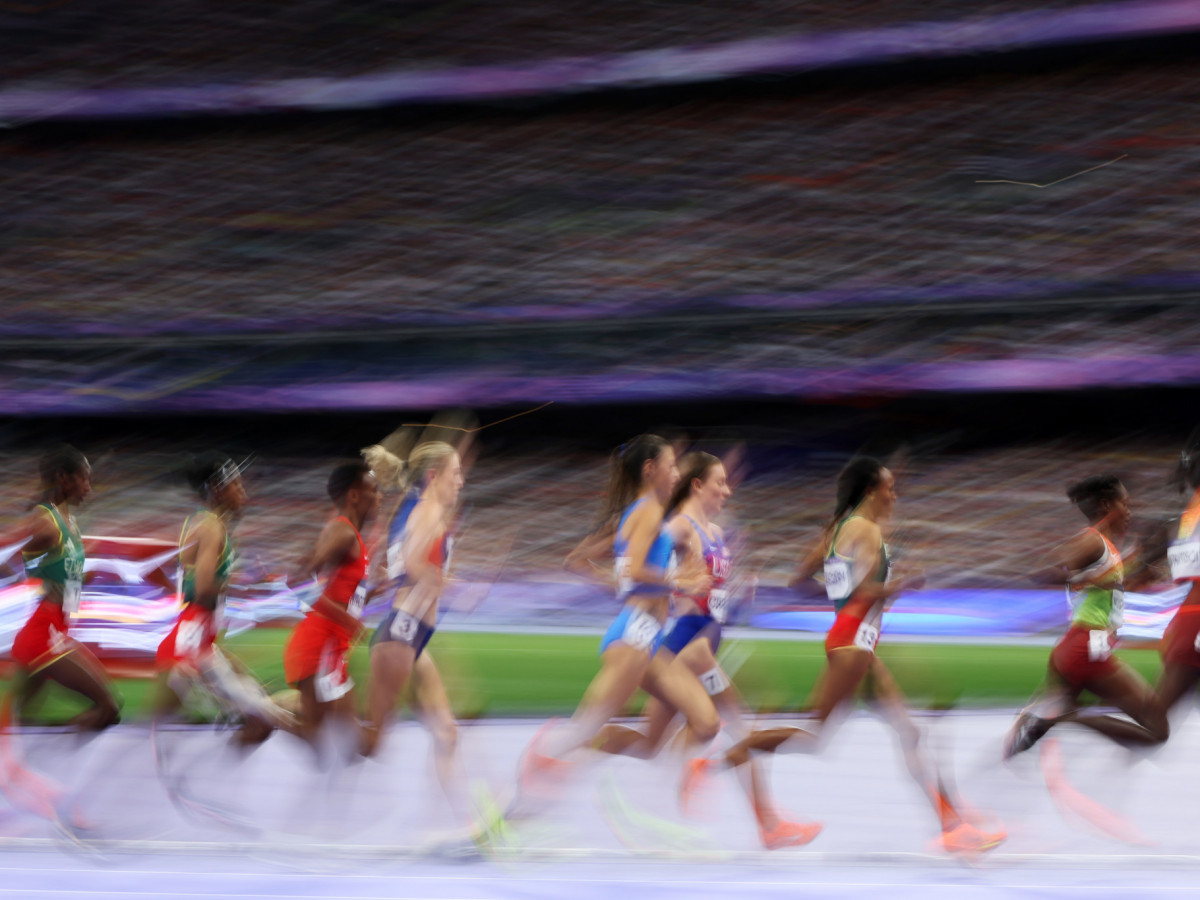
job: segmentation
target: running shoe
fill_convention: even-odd
[[[978,853],[993,849],[1005,840],[1007,836],[1003,830],[989,833],[967,822],[963,821],[951,828],[944,829],[941,836],[941,845],[950,853]]]
[[[683,776],[680,786],[679,801],[681,810],[687,813],[693,807],[697,794],[706,783],[715,765],[715,760],[708,758],[698,757],[689,760],[685,767]]]
[[[559,719],[550,719],[542,725],[528,744],[521,758],[518,775],[519,788],[523,793],[534,791],[540,786],[549,782],[560,783],[573,766],[571,762],[543,753],[541,748],[550,729],[558,723]]]
[[[779,820],[774,827],[768,828],[760,824],[759,829],[760,840],[765,849],[774,850],[807,845],[819,835],[823,827],[820,823],[802,823]]]
[[[1006,760],[1029,749],[1041,739],[1049,729],[1051,723],[1028,712],[1022,712],[1019,716],[1005,739],[1002,756]]]

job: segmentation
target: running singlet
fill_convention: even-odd
[[[644,498],[636,501],[626,508],[619,521],[614,538],[615,573],[617,580],[617,600],[624,602],[632,595],[639,594],[661,595],[669,590],[664,584],[635,582],[631,575],[631,564],[627,555],[629,542],[627,538],[622,537],[622,530],[631,513],[643,502]],[[646,555],[645,566],[666,573],[672,568],[674,561],[674,549],[673,540],[665,528],[660,526],[659,532],[652,543]]]
[[[235,558],[233,547],[226,529],[224,543],[218,557],[215,574],[218,594],[215,611],[219,616],[223,610],[226,594],[226,589]],[[188,606],[195,601],[195,564],[181,566],[179,586],[179,592],[183,603]],[[180,540],[181,554],[193,520],[199,515],[216,515],[207,509],[201,509],[187,519],[184,524]]]
[[[404,544],[408,537],[408,523],[412,513],[420,499],[420,493],[414,490],[405,497],[389,525],[387,556],[388,577],[396,590],[407,585],[408,581],[403,554]],[[451,559],[453,540],[451,533],[444,532],[440,540],[433,542],[428,559],[430,563],[441,568],[444,573],[448,571]]]
[[[703,557],[708,570],[712,577],[711,589],[708,594],[699,596],[678,594],[676,596],[688,596],[702,612],[712,617],[716,622],[723,624],[727,621],[730,610],[726,584],[731,568],[731,554],[722,537],[711,537],[689,516],[685,516],[692,525],[700,539]]]
[[[209,652],[222,628],[226,591],[235,556],[227,530],[222,548],[218,556],[215,574],[217,594],[215,605],[211,611],[195,603],[195,564],[182,566],[179,575],[179,591],[184,607],[174,627],[160,644],[156,654],[156,665],[162,670],[168,670],[177,663],[186,660],[194,663]],[[196,516],[216,514],[202,508],[185,522],[180,537],[181,554],[190,531],[190,527]]]
[[[1197,532],[1197,526],[1200,522],[1200,491],[1197,491],[1191,499],[1180,521],[1177,539],[1172,542],[1168,550],[1168,559],[1173,580],[1178,583],[1200,581],[1200,536]]]
[[[1068,598],[1073,609],[1072,624],[1088,629],[1118,631],[1124,622],[1123,564],[1119,551],[1110,541],[1097,531],[1088,528],[1102,538],[1105,550],[1098,560],[1071,578],[1067,586]]]
[[[59,534],[59,540],[53,548],[44,551],[22,554],[27,577],[40,579],[45,587],[53,584],[62,600],[62,606],[67,615],[78,611],[84,570],[85,555],[82,540],[72,522],[65,520],[53,504],[43,503],[35,507],[46,512],[54,522]]]
[[[873,653],[880,633],[884,602],[881,598],[868,606],[861,602],[850,603],[857,589],[864,583],[871,582],[883,584],[888,580],[890,565],[886,544],[881,544],[878,564],[872,568],[869,561],[859,562],[836,552],[837,541],[844,524],[856,516],[852,515],[838,522],[824,562],[824,572],[827,595],[833,603],[836,614],[834,623],[826,638],[826,652],[850,646]]]
[[[357,618],[361,618],[365,604],[366,587],[365,579],[369,563],[366,546],[360,534],[344,516],[338,518],[351,526],[358,542],[359,552],[356,559],[342,562],[329,579],[322,595],[335,604],[345,607],[349,613]]]
[[[318,702],[330,702],[348,693],[354,687],[347,668],[351,635],[343,625],[321,614],[314,607],[296,627],[284,651],[285,678],[289,684],[297,685],[308,678],[315,678],[314,687]],[[359,547],[358,558],[342,563],[329,579],[322,595],[337,605],[344,606],[352,616],[361,617],[365,602],[365,578],[368,568],[367,549],[358,531],[354,529]]]

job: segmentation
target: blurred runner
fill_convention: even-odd
[[[91,467],[82,453],[69,445],[61,445],[45,453],[38,463],[43,492],[19,527],[0,540],[4,545],[24,542],[23,555],[27,577],[41,580],[42,599],[14,640],[11,655],[18,668],[13,715],[18,718],[49,679],[90,701],[90,706],[67,723],[83,730],[100,730],[119,721],[119,710],[105,671],[93,653],[69,635],[70,619],[79,609],[84,573],[84,545],[71,511],[91,494]]]
[[[601,670],[592,681],[571,721],[555,729],[547,727],[531,743],[522,762],[522,787],[527,788],[564,767],[564,757],[596,739],[602,727],[622,710],[639,686],[685,717],[684,747],[706,746],[720,728],[719,716],[701,684],[685,667],[672,667],[667,656],[657,656],[673,592],[706,597],[713,580],[702,559],[691,559],[677,569],[673,563],[675,541],[664,526],[664,511],[679,478],[674,449],[661,437],[642,434],[616,450],[606,510],[601,527],[570,556],[568,566],[592,559],[611,534],[619,602],[624,606],[600,642]]]
[[[1033,576],[1040,583],[1067,585],[1073,612],[1071,626],[1051,652],[1044,692],[1020,714],[1005,742],[1005,758],[1027,750],[1058,723],[1071,722],[1088,727],[1122,744],[1155,745],[1166,740],[1170,732],[1163,705],[1150,687],[1136,671],[1113,655],[1117,634],[1124,621],[1124,590],[1128,573],[1117,545],[1124,539],[1131,520],[1129,493],[1114,474],[1087,478],[1069,488],[1067,495],[1089,522],[1088,527],[1052,551],[1048,564]],[[1086,690],[1130,716],[1131,721],[1078,708],[1079,695]]]
[[[959,804],[952,799],[936,767],[920,745],[920,732],[909,715],[903,695],[887,667],[875,654],[883,612],[896,596],[906,589],[920,587],[925,579],[917,573],[895,578],[881,528],[890,520],[897,500],[894,475],[877,460],[861,456],[850,461],[837,477],[837,507],[818,547],[802,563],[797,579],[806,579],[822,568],[827,592],[837,615],[825,641],[826,665],[818,681],[817,733],[796,727],[756,731],[717,760],[693,760],[690,783],[694,784],[712,767],[739,767],[751,761],[753,752],[811,752],[818,749],[829,719],[849,706],[862,685],[897,734],[909,772],[930,800],[940,822],[942,846],[953,852],[979,852],[997,846],[1006,836],[1001,832],[987,834],[967,820]]]
[[[673,673],[698,680],[718,715],[737,741],[749,736],[741,697],[715,657],[720,644],[722,627],[731,613],[729,585],[733,561],[722,530],[714,521],[732,493],[722,461],[709,453],[690,453],[680,461],[681,476],[667,507],[667,531],[673,542],[677,559],[685,566],[702,564],[712,577],[708,591],[695,594],[673,592],[673,619],[657,655],[665,660]],[[645,708],[645,731],[609,724],[601,732],[592,746],[601,751],[650,758],[658,754],[677,716],[677,709],[652,695]],[[745,785],[765,848],[771,849],[808,844],[820,833],[820,824],[788,822],[780,817],[769,799],[762,766],[751,760]]]
[[[376,478],[366,462],[359,460],[338,464],[329,477],[326,488],[337,514],[326,523],[309,558],[300,566],[301,579],[318,578],[320,594],[302,621],[296,627],[284,650],[285,680],[300,691],[300,733],[316,747],[317,734],[326,718],[332,716],[349,731],[358,734],[353,685],[348,669],[348,658],[352,644],[363,631],[361,617],[366,601],[366,577],[370,560],[360,532],[378,509],[380,497]]]
[[[248,501],[239,465],[223,454],[209,451],[191,460],[186,471],[187,481],[200,497],[202,506],[184,522],[179,544],[180,581],[179,592],[184,607],[174,627],[157,649],[156,664],[160,677],[154,713],[158,719],[177,710],[194,686],[201,686],[224,709],[243,717],[239,740],[246,745],[264,741],[276,727],[295,730],[295,718],[274,704],[257,680],[236,659],[225,654],[214,642],[223,629],[226,591],[236,555],[231,535]]]

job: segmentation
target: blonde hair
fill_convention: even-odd
[[[439,441],[429,441],[417,445],[409,455],[402,483],[403,490],[422,487],[427,476],[439,470],[457,451],[452,445]]]

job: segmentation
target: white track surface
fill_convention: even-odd
[[[792,815],[824,822],[825,831],[807,848],[765,852],[733,776],[721,775],[701,797],[699,818],[683,817],[676,806],[677,763],[612,759],[579,768],[554,805],[513,829],[514,841],[486,859],[457,838],[429,764],[427,739],[410,723],[394,729],[382,757],[333,772],[318,772],[309,749],[279,734],[244,759],[229,747],[226,735],[200,728],[166,733],[188,793],[230,813],[226,822],[175,807],[156,775],[147,728],[126,725],[90,740],[57,732],[23,733],[18,743],[29,766],[66,787],[80,815],[93,826],[80,845],[59,835],[48,821],[0,800],[0,897],[177,898],[566,898],[784,896],[986,897],[1189,896],[1200,890],[1200,828],[1193,812],[1200,803],[1200,721],[1180,722],[1170,744],[1155,754],[1137,757],[1076,728],[1055,731],[1070,783],[1120,817],[1125,840],[1104,833],[1072,808],[1057,806],[1043,776],[1040,747],[1003,766],[998,753],[1011,713],[954,713],[921,717],[928,742],[969,803],[1002,819],[1010,835],[1005,845],[977,860],[954,859],[936,847],[935,817],[907,775],[886,726],[864,714],[845,723],[820,757],[781,756],[770,764],[776,798]],[[519,756],[539,723],[489,721],[463,726],[460,744],[470,777],[507,796]],[[646,822],[670,820],[675,830]]]

